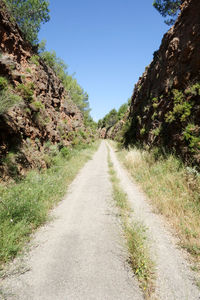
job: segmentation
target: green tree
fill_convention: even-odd
[[[10,12],[25,35],[27,40],[28,40],[33,44],[37,44],[38,42],[38,33],[40,29],[42,23],[48,22],[50,18],[49,15],[49,2],[45,0],[4,0],[9,12]]]
[[[70,96],[72,100],[82,112],[84,116],[85,123],[89,122],[90,123],[91,123],[90,110],[89,104],[88,95],[78,83],[76,79],[71,75],[68,74],[67,69],[68,67],[63,60],[58,57],[57,56],[55,51],[44,51],[45,47],[45,42],[43,41],[39,46],[39,50],[41,58],[44,60],[47,65],[53,69],[62,82],[65,88],[69,93]]]
[[[162,16],[166,18],[166,17],[170,17],[170,18],[165,20],[165,22],[167,25],[171,25],[174,24],[175,21],[180,10],[180,5],[185,1],[183,0],[154,0],[153,5],[159,12]]]
[[[121,105],[118,111],[118,118],[119,120],[123,119],[124,116],[128,109],[128,103],[125,103]]]

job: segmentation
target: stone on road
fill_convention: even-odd
[[[107,161],[107,150],[105,142],[102,142],[98,150],[92,159],[85,165],[71,185],[67,195],[64,199],[53,212],[54,219],[42,228],[36,233],[31,251],[27,255],[26,262],[31,270],[21,275],[14,275],[4,281],[4,286],[7,290],[9,295],[6,299],[34,300],[76,300],[81,299],[88,300],[92,299],[96,300],[117,299],[125,300],[128,299],[135,300],[144,299],[135,279],[127,263],[127,256],[119,223],[116,217],[114,205],[112,201],[112,187],[109,179]]]

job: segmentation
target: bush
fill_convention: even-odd
[[[39,66],[39,56],[37,55],[33,55],[30,59],[30,61],[31,63],[37,65],[35,66]]]
[[[32,82],[28,83],[26,85],[22,84],[19,84],[17,87],[18,92],[19,91],[21,95],[24,99],[24,100],[31,101],[33,100],[34,88],[34,86]]]
[[[4,77],[0,77],[0,92],[2,90],[6,90],[8,87],[8,80]]]
[[[16,178],[18,175],[18,169],[16,163],[16,154],[12,152],[9,152],[4,160],[4,166],[5,164],[11,177]]]
[[[16,95],[13,94],[7,91],[2,90],[4,91],[0,92],[0,115],[3,114],[8,111],[8,109],[15,105],[16,104],[22,102],[22,98],[20,96]]]
[[[60,151],[63,157],[69,157],[71,153],[72,152],[68,149],[70,148],[64,147],[60,150]]]
[[[45,108],[44,104],[43,104],[39,101],[34,101],[36,102],[32,102],[32,104],[35,108],[36,109],[41,110],[39,109],[44,109]]]

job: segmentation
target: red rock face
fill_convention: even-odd
[[[131,128],[127,133],[126,143],[133,143],[137,141],[151,145],[163,145],[171,150],[173,149],[182,156],[185,160],[192,159],[194,163],[199,163],[200,159],[200,139],[198,142],[198,134],[200,127],[200,92],[199,88],[200,80],[200,19],[199,15],[200,9],[200,0],[187,0],[182,6],[182,11],[174,26],[164,35],[160,49],[154,53],[154,58],[136,85],[133,93],[130,114],[130,118],[132,122]],[[191,132],[195,128],[196,132]]]
[[[30,58],[36,55],[33,48],[24,38],[22,33],[16,24],[10,21],[9,16],[4,8],[0,8],[0,17],[0,76],[4,76],[8,79],[12,93],[21,95],[23,93],[18,89],[19,83],[25,86],[32,85],[33,96],[31,100],[25,100],[11,108],[5,113],[0,115],[0,159],[2,160],[14,147],[21,155],[21,162],[18,163],[19,173],[25,168],[36,167],[45,167],[46,163],[44,162],[42,153],[46,142],[53,144],[61,143],[66,146],[70,145],[71,139],[68,133],[76,131],[81,128],[84,128],[82,115],[78,108],[71,101],[61,82],[57,77],[53,70],[48,67],[40,58],[36,57],[36,64]],[[4,169],[1,161],[0,166],[0,172],[4,173]]]

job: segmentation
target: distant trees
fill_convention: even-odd
[[[180,5],[185,1],[183,0],[154,0],[153,5],[159,12],[165,18],[169,16],[170,18],[166,20],[165,19],[165,23],[168,25],[170,25],[174,24],[175,21],[177,16],[180,9]]]
[[[112,109],[108,114],[106,114],[104,118],[99,120],[98,123],[98,128],[104,128],[104,127],[108,129],[109,128],[115,125],[119,120],[123,119],[124,116],[128,109],[128,107],[130,104],[130,98],[127,103],[122,104],[118,110],[118,112],[116,109]]]
[[[49,1],[43,0],[3,0],[12,16],[16,21],[19,26],[25,35],[27,40],[28,40],[33,44],[37,44],[38,40],[38,33],[40,29],[42,23],[48,22],[50,18],[49,15]]]

